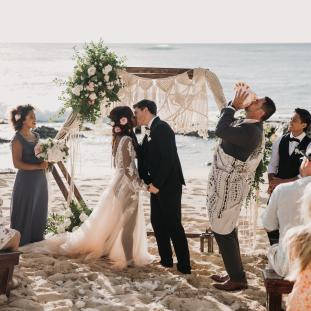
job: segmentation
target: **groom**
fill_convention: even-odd
[[[177,266],[178,271],[184,274],[191,274],[190,258],[187,239],[181,221],[181,205],[182,187],[185,183],[177,151],[174,132],[167,123],[161,120],[157,116],[157,106],[153,101],[147,100],[143,100],[134,105],[135,113],[138,125],[142,125],[146,126],[146,134],[143,140],[138,161],[138,167],[140,176],[148,186],[148,190],[151,194],[151,221],[158,246],[159,254],[161,258],[160,264],[165,267],[173,267],[173,263],[171,241],[172,241],[178,261]]]

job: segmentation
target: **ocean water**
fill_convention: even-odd
[[[201,67],[210,69],[217,74],[223,86],[225,95],[228,100],[233,96],[233,89],[234,83],[240,80],[246,81],[259,96],[269,96],[277,103],[277,112],[274,118],[288,118],[295,107],[311,109],[311,44],[176,44],[172,45],[160,44],[114,44],[108,46],[119,55],[127,58],[126,65],[132,66],[182,67],[187,68]],[[6,44],[0,43],[0,118],[4,118],[7,114],[7,110],[19,104],[29,103],[38,108],[37,113],[38,119],[45,123],[60,108],[61,104],[58,99],[61,89],[52,82],[56,78],[66,79],[71,73],[74,63],[72,57],[74,44],[44,44],[38,43],[28,44]],[[192,176],[196,172],[204,177],[207,173],[206,163],[210,162],[213,150],[213,142],[189,137],[179,137],[177,141],[182,163],[188,176]],[[82,169],[81,174],[100,175],[111,166],[111,161],[103,153],[110,154],[110,138],[95,131],[94,134],[87,133],[87,138],[81,141],[81,154],[86,150],[92,150],[87,155],[81,155],[84,165],[94,169]],[[1,144],[0,149],[0,169],[12,167],[9,144]],[[7,125],[0,126],[0,137],[11,137],[13,132]],[[211,113],[215,113],[216,109],[211,100],[209,104]],[[81,44],[76,48],[81,49]]]

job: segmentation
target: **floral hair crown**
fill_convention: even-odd
[[[16,122],[20,120],[21,119],[21,115],[20,114],[16,114],[14,117]]]
[[[128,124],[128,118],[126,117],[119,118],[121,119],[117,122],[115,122],[109,117],[105,117],[104,119],[104,123],[105,123],[113,127],[119,123],[119,125],[124,126],[127,124]]]

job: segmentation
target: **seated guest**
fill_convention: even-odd
[[[291,293],[288,297],[287,306],[287,311],[311,310],[311,182],[306,188],[302,203],[302,214],[305,224],[305,225],[294,228],[289,231],[285,238],[288,242],[290,269],[289,279],[295,280],[295,284]]]
[[[300,174],[302,178],[292,182],[280,185],[273,191],[268,205],[262,216],[263,227],[268,231],[272,231],[279,230],[280,234],[280,238],[279,242],[269,247],[267,256],[270,264],[278,275],[285,276],[288,272],[288,258],[285,246],[282,242],[285,234],[291,228],[300,225],[302,222],[300,215],[300,201],[306,187],[311,181],[311,159],[305,158],[304,159],[300,169]]]
[[[272,154],[268,169],[269,188],[268,191],[271,194],[275,187],[282,183],[294,181],[298,178],[299,172],[299,168],[301,164],[301,154],[297,150],[307,151],[308,146],[311,146],[311,138],[306,135],[311,123],[311,116],[308,110],[297,108],[294,113],[290,121],[288,128],[290,132],[284,135],[274,142],[272,149]]]
[[[17,250],[19,246],[20,238],[20,233],[13,229],[7,228],[6,229],[2,223],[2,219],[0,219],[0,250]],[[2,199],[0,197],[0,209],[3,203]],[[2,216],[0,212],[0,217],[2,217]]]
[[[288,128],[289,132],[275,141],[272,147],[272,154],[268,169],[268,174],[269,184],[268,193],[271,194],[275,187],[282,183],[294,181],[298,178],[301,161],[301,154],[300,154],[294,150],[297,149],[305,151],[311,144],[311,139],[306,134],[306,133],[310,127],[311,121],[311,116],[308,110],[297,108],[291,118]],[[279,242],[279,230],[268,232],[268,237],[271,245]]]

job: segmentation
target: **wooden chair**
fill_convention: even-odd
[[[15,264],[16,265],[18,265],[21,252],[17,251],[0,251],[0,294],[6,294],[7,297],[11,296],[10,295],[10,285],[12,281],[13,273]]]
[[[265,269],[261,272],[263,272],[264,282],[266,289],[266,307],[268,311],[279,311],[281,310],[282,298],[282,294],[289,294],[292,290],[294,283],[286,280],[277,274],[274,270],[270,269]]]

